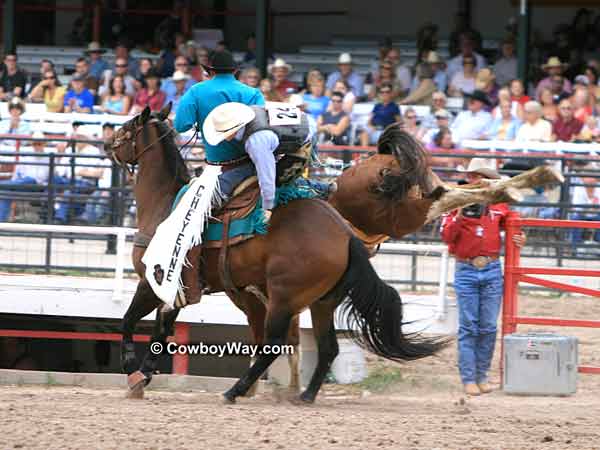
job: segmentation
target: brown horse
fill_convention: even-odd
[[[394,360],[413,360],[436,354],[448,341],[402,334],[402,303],[397,291],[383,282],[371,266],[366,249],[331,206],[319,200],[297,200],[276,209],[270,221],[269,232],[230,248],[230,266],[234,284],[241,288],[252,286],[265,293],[268,300],[266,308],[252,295],[245,293],[232,300],[245,311],[253,330],[255,342],[272,346],[285,344],[291,319],[309,307],[318,346],[318,362],[308,387],[299,397],[304,401],[313,402],[338,350],[333,318],[335,309],[339,306],[353,336],[368,349],[383,357]],[[145,236],[152,236],[158,225],[167,217],[176,194],[189,179],[184,162],[171,135],[173,130],[164,122],[169,112],[169,107],[154,116],[147,107],[142,113],[124,124],[105,149],[121,165],[139,165],[134,189],[138,210],[138,228]],[[136,323],[161,304],[145,279],[141,257],[144,249],[136,249],[133,256],[135,268],[141,279],[131,304],[123,320],[123,337],[122,360],[124,369],[129,375],[138,371],[132,337]],[[261,352],[251,367],[223,397],[230,402],[245,394],[277,356],[270,352]],[[203,277],[216,293],[224,288],[216,269],[218,250],[206,249],[203,253]],[[177,313],[175,309],[158,320],[153,339],[164,342]],[[148,376],[155,366],[155,359],[147,355],[141,366],[141,372]]]

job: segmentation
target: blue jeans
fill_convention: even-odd
[[[245,179],[256,174],[255,166],[251,163],[249,163],[234,168],[230,170],[221,173],[218,178],[221,193],[228,197],[232,194],[235,188]]]
[[[595,215],[587,214],[576,213],[571,216],[572,220],[599,221],[600,221],[600,214]],[[581,243],[583,241],[583,237],[584,229],[580,228],[572,229],[572,233],[571,235],[573,244]],[[600,230],[596,230],[593,235],[593,239],[598,242],[600,242]]]
[[[6,222],[9,216],[11,204],[13,200],[8,198],[0,199],[0,222]],[[26,185],[30,184],[34,185],[38,183],[34,178],[30,177],[23,177],[12,180],[4,180],[0,181],[0,186],[5,185]],[[17,186],[6,188],[4,189],[11,190],[22,190],[24,189]]]
[[[458,362],[460,375],[463,383],[482,383],[487,381],[487,374],[490,367],[496,341],[497,321],[500,310],[503,288],[503,278],[500,260],[490,262],[484,269],[478,269],[469,264],[457,262],[454,281],[459,313],[458,348]]]
[[[69,218],[69,213],[72,208],[73,210],[73,217],[77,217],[84,212],[85,201],[75,199],[69,201],[70,198],[81,194],[89,194],[95,190],[95,184],[83,179],[76,179],[72,190],[65,191],[63,195],[64,200],[56,202],[55,209],[55,219],[59,222],[65,224]]]

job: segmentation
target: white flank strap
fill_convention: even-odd
[[[221,172],[221,166],[207,166],[201,176],[192,181],[189,188],[168,218],[159,225],[142,259],[146,267],[145,275],[155,294],[168,305],[176,307],[175,301],[178,290],[181,286],[180,277],[186,254],[191,247],[202,244],[202,235],[207,219],[210,215],[213,198],[220,199],[220,193],[218,183],[218,177]]]

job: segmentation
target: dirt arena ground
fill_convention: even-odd
[[[369,361],[372,375],[359,386],[326,385],[314,406],[299,406],[267,390],[253,399],[241,399],[237,405],[222,405],[219,395],[197,392],[178,393],[149,391],[144,400],[126,400],[120,390],[98,390],[78,388],[0,386],[0,449],[196,449],[447,449],[451,450],[500,449],[600,449],[600,376],[580,375],[577,394],[569,398],[508,396],[499,391],[476,398],[467,398],[461,393],[455,363],[456,353],[453,345],[438,357],[401,366],[373,359]],[[522,300],[523,313],[575,318],[600,317],[599,299],[575,298],[529,298]],[[582,363],[600,365],[600,330],[560,329],[560,333],[579,336]],[[499,374],[494,370],[492,382],[499,384]]]

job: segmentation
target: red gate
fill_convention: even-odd
[[[515,332],[518,324],[526,324],[552,326],[600,328],[600,320],[585,320],[543,317],[522,316],[518,314],[518,282],[523,282],[567,292],[572,292],[600,298],[600,290],[583,287],[540,278],[532,275],[563,275],[585,277],[600,277],[600,270],[582,269],[555,267],[524,267],[520,265],[520,249],[513,243],[512,236],[521,233],[521,226],[527,226],[549,228],[577,228],[600,229],[600,222],[565,220],[524,219],[519,217],[517,213],[512,212],[507,219],[505,245],[504,291],[502,329],[502,345],[504,336]],[[600,367],[579,366],[579,373],[600,373]]]

